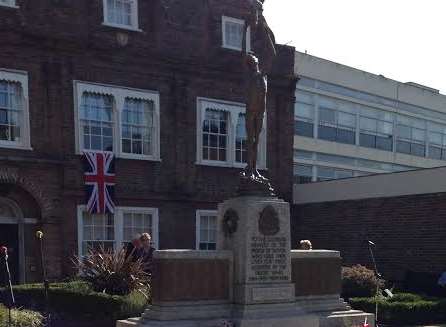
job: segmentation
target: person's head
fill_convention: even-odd
[[[312,245],[311,241],[307,240],[301,240],[300,243],[300,249],[303,250],[312,250]]]
[[[140,241],[142,245],[142,246],[147,247],[149,247],[151,244],[151,237],[149,233],[143,233],[143,235],[142,233],[140,237]]]
[[[141,234],[136,234],[133,239],[132,242],[133,246],[138,248],[139,247],[141,246],[141,240],[140,242]]]

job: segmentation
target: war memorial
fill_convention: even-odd
[[[247,150],[248,157],[246,169],[241,173],[237,194],[220,204],[218,208],[218,235],[216,251],[162,250],[154,252],[152,288],[152,303],[140,317],[117,322],[117,327],[135,326],[162,327],[212,327],[223,326],[250,327],[337,327],[364,326],[365,320],[369,326],[374,326],[374,315],[350,309],[340,297],[341,287],[341,257],[338,251],[312,250],[291,250],[290,219],[290,204],[277,197],[269,180],[261,175],[256,168],[259,137],[266,109],[267,81],[268,70],[275,56],[274,37],[266,22],[262,12],[262,2],[252,1],[252,13],[246,20],[244,35],[249,27],[253,44],[251,51],[246,50],[246,39],[243,40],[242,60],[245,70]]]

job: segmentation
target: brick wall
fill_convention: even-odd
[[[340,251],[345,265],[350,265],[358,263],[373,267],[367,245],[367,240],[373,241],[376,245],[375,252],[378,268],[383,274],[384,278],[391,280],[403,280],[407,271],[421,272],[438,274],[446,270],[446,245],[444,241],[446,234],[446,193],[429,194],[357,200],[295,205],[292,210],[292,230],[293,248],[297,247],[299,239],[310,239],[315,249],[331,249]]]
[[[69,272],[72,267],[68,259],[77,249],[77,225],[76,206],[85,203],[82,182],[81,157],[75,154],[73,80],[88,81],[158,91],[160,95],[161,143],[161,162],[117,159],[116,167],[117,177],[116,200],[118,206],[159,207],[160,225],[160,247],[195,248],[195,209],[216,209],[218,203],[231,196],[236,188],[239,169],[209,167],[196,165],[196,100],[198,96],[240,102],[244,102],[240,57],[240,52],[221,48],[221,15],[243,18],[246,13],[246,3],[238,0],[193,0],[139,1],[139,26],[143,32],[128,31],[103,25],[102,0],[58,1],[48,0],[18,1],[19,9],[0,7],[0,39],[2,43],[0,54],[0,68],[27,71],[29,79],[30,115],[32,151],[0,149],[0,173],[11,174],[9,169],[16,169],[25,184],[30,180],[35,188],[24,188],[38,203],[41,209],[39,226],[48,229],[48,257],[55,276]],[[267,175],[271,176],[281,198],[290,201],[292,196],[293,110],[295,85],[294,70],[294,48],[279,46],[274,70],[269,79]],[[18,184],[14,178],[0,180],[0,188],[7,183]],[[117,38],[129,38],[125,47],[118,44]]]

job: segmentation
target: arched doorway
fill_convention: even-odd
[[[25,282],[25,258],[24,227],[24,223],[25,223],[23,214],[19,206],[13,201],[9,199],[0,197],[0,245],[5,245],[8,249],[9,259],[12,281],[15,284]]]

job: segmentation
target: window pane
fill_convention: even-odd
[[[298,117],[305,118],[310,120],[314,120],[314,107],[315,106],[302,103],[296,103],[295,106],[295,115]]]
[[[376,146],[376,137],[377,136],[368,134],[362,133],[360,135],[360,146],[372,148],[375,148]]]
[[[424,157],[425,155],[425,146],[420,144],[415,143],[411,143],[411,154],[412,154],[416,156]]]
[[[321,167],[317,167],[317,176],[319,181],[333,179],[335,178],[335,169],[333,168]]]
[[[342,112],[339,112],[338,115],[338,125],[354,128],[356,127],[356,117],[355,115]]]
[[[83,241],[82,239],[83,247],[83,255],[87,254],[88,249],[98,249],[102,246],[106,249],[113,249],[114,245],[114,218],[112,214],[104,215],[92,215],[84,211],[82,219],[83,225]]]
[[[203,138],[209,137],[209,142],[207,146],[204,142],[203,145],[203,159],[207,160],[220,161],[226,161],[227,142],[228,136],[226,127],[228,122],[228,113],[224,111],[215,110],[211,109],[206,109],[205,119],[203,122],[203,129],[202,134]],[[241,124],[240,128],[241,130],[242,126]]]
[[[314,137],[314,125],[315,124],[302,121],[297,121],[299,120],[295,121],[295,135],[305,136],[308,137]]]
[[[411,154],[410,146],[410,142],[402,141],[397,141],[397,146],[396,150],[397,152],[407,154]]]
[[[321,108],[319,109],[319,113],[320,117],[319,118],[321,122],[325,122],[329,123],[336,124],[336,113],[335,111],[330,109]]]
[[[440,147],[430,146],[429,149],[429,158],[435,159],[437,160],[441,160],[442,158],[442,148]]]
[[[342,143],[351,144],[355,144],[355,132],[350,130],[346,130],[338,128],[337,133],[337,141]]]
[[[151,141],[154,137],[155,130],[153,125],[154,117],[154,105],[153,101],[142,100],[140,99],[126,98],[124,104],[122,126],[122,141],[123,152],[127,153],[147,155],[153,155],[153,150]]]
[[[246,149],[247,143],[246,145],[247,136],[246,131],[245,114],[239,114],[238,123],[237,122],[236,133],[236,162],[242,163],[246,163],[247,161],[247,147]],[[226,148],[226,144],[223,145],[222,148]],[[226,137],[225,140],[226,142]]]
[[[132,26],[132,22],[133,0],[107,0],[107,10],[108,8],[107,17],[107,22],[120,25]]]
[[[324,126],[319,126],[318,134],[320,139],[331,141],[336,141],[337,128]]]
[[[112,112],[113,106],[113,97],[90,93],[87,92],[83,94],[80,108],[81,126],[80,130],[82,134],[81,136],[84,141],[83,147],[86,150],[113,151],[113,138],[109,136],[113,135],[113,116],[108,113]]]
[[[376,132],[377,128],[377,120],[369,118],[361,117],[360,120],[360,126],[361,130]]]
[[[387,151],[392,151],[393,149],[393,137],[390,136],[388,137],[377,136],[376,139],[376,148],[379,149]]]
[[[378,133],[386,134],[391,135],[393,134],[393,124],[388,122],[378,121],[377,128]]]
[[[20,142],[21,131],[23,118],[22,95],[21,84],[4,81],[0,81],[0,141]]]
[[[398,136],[402,138],[409,139],[411,138],[411,131],[410,127],[402,125],[398,125],[397,128],[398,132]]]
[[[233,47],[238,49],[242,49],[242,45],[243,35],[244,25],[240,23],[227,21],[225,23],[225,44],[228,46]]]

